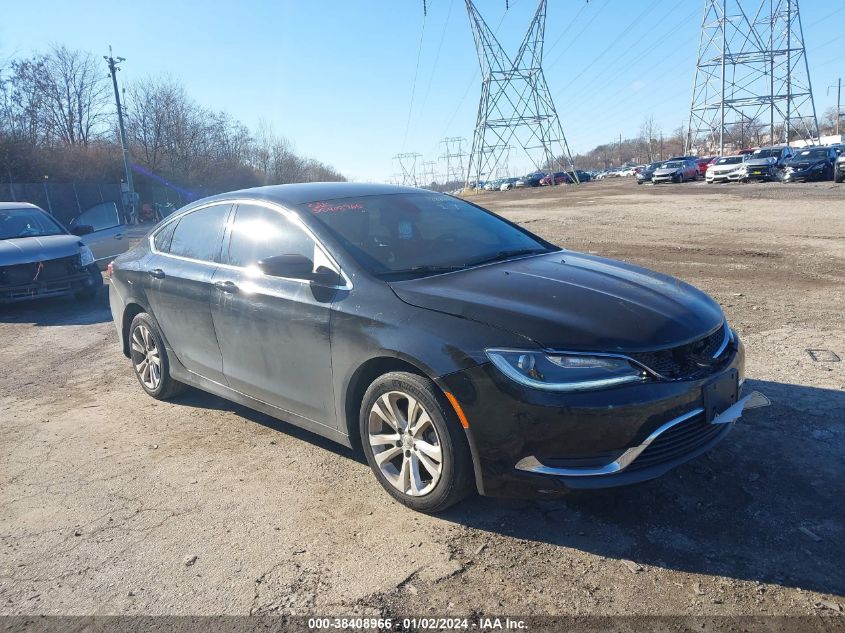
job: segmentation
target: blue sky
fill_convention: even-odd
[[[110,43],[126,59],[120,80],[167,73],[182,81],[192,96],[207,107],[225,110],[253,128],[264,118],[300,152],[332,164],[352,179],[386,179],[397,169],[390,157],[400,152],[421,152],[424,160],[435,160],[442,153],[441,138],[459,135],[471,140],[480,89],[477,58],[463,0],[428,0],[428,16],[424,19],[421,0],[277,1],[152,0],[120,2],[42,0],[37,2],[5,2],[0,30],[0,56],[25,55],[58,43],[106,54]],[[635,136],[646,117],[652,114],[667,134],[687,119],[703,2],[690,0],[549,0],[546,34],[545,73],[573,153],[619,137]],[[845,56],[840,37],[845,11],[842,0],[800,0],[811,75],[819,114],[836,103],[835,89],[827,88],[845,73]],[[507,14],[504,0],[475,0],[478,7],[509,53],[519,45],[536,5],[536,0],[511,0]]]

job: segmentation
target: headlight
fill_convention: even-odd
[[[87,245],[82,245],[80,248],[79,253],[81,261],[81,266],[86,267],[94,263],[94,257],[92,252]]]
[[[546,391],[567,392],[599,389],[627,383],[640,382],[646,379],[646,373],[625,359],[607,356],[597,356],[570,354],[548,354],[538,351],[524,350],[486,349],[485,353],[498,370],[513,381],[525,386]]]

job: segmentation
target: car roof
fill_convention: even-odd
[[[298,183],[257,187],[233,191],[209,197],[197,202],[206,202],[239,198],[252,198],[269,200],[285,205],[297,205],[310,202],[342,198],[407,193],[434,193],[429,190],[413,187],[383,184],[343,182],[314,182],[310,183]]]
[[[40,207],[30,203],[22,202],[0,202],[0,210],[20,209],[25,208],[31,209],[35,209],[43,211]]]

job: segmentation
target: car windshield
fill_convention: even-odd
[[[489,212],[460,199],[438,193],[403,193],[309,202],[300,207],[311,214],[327,227],[358,262],[373,274],[388,279],[437,273],[518,256],[559,250]]]
[[[662,166],[665,168],[678,168],[682,167],[682,163],[678,161],[671,161],[666,163]]]
[[[755,151],[751,156],[753,159],[761,158],[778,157],[782,151],[778,149],[771,148],[769,149],[760,149]]]
[[[732,156],[728,157],[723,157],[718,159],[715,164],[717,165],[734,164],[743,162],[744,156]]]
[[[0,210],[0,239],[7,239],[48,236],[65,234],[65,230],[49,216],[38,209],[28,208],[20,208],[18,209],[6,209]]]
[[[659,168],[660,168],[661,164],[660,162],[656,162],[648,165],[647,168],[649,170],[655,170]]]
[[[827,151],[823,149],[814,149],[812,150],[804,150],[797,153],[792,159],[792,161],[797,162],[809,159],[823,159],[827,157]]]

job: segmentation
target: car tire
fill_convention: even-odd
[[[680,184],[684,183],[684,176],[683,174],[679,174],[677,181],[678,184]]]
[[[133,371],[141,386],[147,394],[158,400],[167,400],[185,391],[186,385],[173,379],[170,373],[169,360],[160,330],[158,325],[152,316],[146,313],[139,313],[132,321],[129,328],[129,348]]]
[[[841,183],[845,182],[845,173],[837,173],[834,179],[836,183]]]
[[[74,296],[77,300],[87,302],[94,300],[97,296],[104,284],[102,275],[96,265],[97,264],[91,264],[88,268],[88,272],[93,284],[76,292]]]
[[[414,510],[425,513],[439,512],[457,503],[467,495],[473,482],[472,460],[465,434],[450,403],[430,379],[406,372],[391,372],[381,376],[372,383],[363,397],[359,414],[360,439],[368,463],[382,487],[396,500]]]

